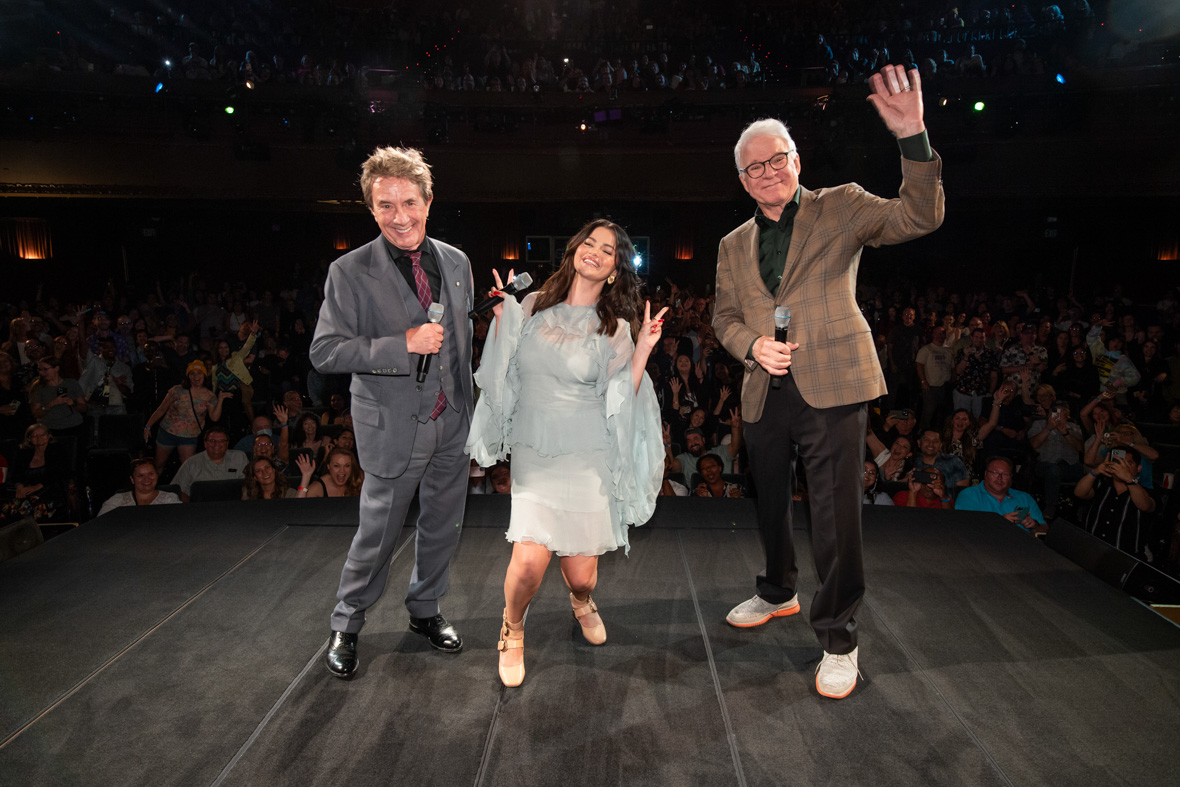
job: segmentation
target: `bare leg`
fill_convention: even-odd
[[[598,556],[572,556],[560,558],[561,570],[566,583],[579,604],[586,603],[597,584],[598,572]],[[602,621],[597,612],[592,612],[578,619],[583,628],[594,628],[602,625]]]
[[[154,465],[158,475],[161,472],[167,460],[173,449],[173,446],[163,445],[157,442],[155,453]]]
[[[196,446],[187,445],[177,446],[178,455],[181,465],[182,465],[196,453]]]
[[[551,555],[548,549],[538,544],[526,542],[516,542],[513,546],[512,558],[506,574],[504,586],[505,602],[505,613],[508,620],[514,623],[521,621],[529,604],[540,586]],[[505,667],[515,667],[522,663],[523,651],[517,648],[504,651],[501,660]]]

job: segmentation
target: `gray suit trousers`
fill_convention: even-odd
[[[449,407],[436,420],[420,422],[416,430],[408,467],[398,478],[383,478],[367,472],[360,497],[360,523],[343,569],[337,596],[339,602],[331,615],[331,630],[357,634],[365,623],[365,611],[379,599],[386,587],[392,554],[414,494],[418,489],[420,506],[415,539],[415,564],[405,602],[411,616],[423,618],[439,614],[438,599],[445,594],[449,583],[449,562],[459,541],[465,506],[470,457],[463,451],[471,422],[467,414]]]

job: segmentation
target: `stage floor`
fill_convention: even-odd
[[[1180,629],[996,516],[873,508],[865,510],[867,593],[859,615],[862,682],[849,698],[836,702],[816,695],[813,674],[821,653],[806,618],[816,581],[806,532],[797,532],[803,613],[745,631],[724,624],[730,606],[751,596],[762,558],[750,501],[663,500],[651,526],[632,531],[632,553],[604,555],[596,598],[609,631],[605,647],[590,647],[578,636],[560,576],[553,564],[526,620],[526,682],[519,689],[502,689],[495,670],[503,578],[510,550],[503,537],[508,500],[473,496],[443,610],[465,638],[462,654],[441,654],[409,631],[401,596],[412,567],[412,528],[405,528],[385,598],[372,610],[360,639],[362,668],[354,681],[335,680],[321,664],[335,587],[356,519],[355,500],[287,501],[122,509],[0,566],[0,784],[25,785],[710,785],[1177,785],[1174,732],[1180,725]]]

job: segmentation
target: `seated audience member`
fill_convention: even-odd
[[[296,421],[289,439],[289,450],[307,454],[317,466],[323,459],[332,446],[332,439],[326,435],[321,435],[319,421],[313,413],[303,413]]]
[[[254,436],[254,442],[249,453],[251,459],[258,458],[264,458],[269,459],[280,473],[286,473],[288,467],[287,463],[276,457],[276,448],[273,436],[261,433]]]
[[[731,442],[727,445],[722,445],[706,450],[704,434],[700,429],[690,428],[685,431],[685,451],[673,458],[672,472],[682,472],[686,479],[691,478],[693,474],[698,472],[698,463],[700,458],[707,453],[716,456],[721,460],[724,473],[732,472],[734,458],[738,455],[741,445],[741,418],[737,415],[731,428]]]
[[[8,474],[6,487],[22,515],[34,514],[38,522],[47,519],[56,511],[67,509],[68,493],[72,470],[69,460],[54,443],[54,437],[44,424],[34,423],[26,429],[24,439],[20,445]]]
[[[983,443],[984,449],[990,454],[1001,454],[1017,460],[1023,457],[1027,450],[1026,433],[1026,425],[1023,415],[1023,405],[1016,400],[1016,386],[1010,382],[1004,382],[999,387],[993,400],[990,416],[980,429],[979,436]]]
[[[1141,358],[1139,362],[1141,380],[1130,392],[1129,401],[1136,412],[1146,419],[1156,420],[1167,411],[1165,393],[1170,383],[1170,372],[1168,363],[1159,352],[1159,344],[1150,338],[1140,345]]]
[[[11,439],[20,439],[28,425],[31,417],[23,389],[16,374],[16,362],[5,352],[0,352],[0,440]]]
[[[359,497],[364,477],[354,454],[349,451],[336,448],[328,453],[325,463],[326,473],[314,478],[315,466],[312,460],[305,454],[301,453],[296,456],[296,464],[301,474],[301,480],[296,496],[300,498],[315,497]]]
[[[356,454],[355,439],[355,433],[351,427],[345,427],[334,440],[333,445],[336,448],[340,448]]]
[[[890,496],[879,488],[879,469],[874,461],[864,461],[864,483],[862,505],[893,505],[893,501]]]
[[[160,427],[156,436],[155,464],[158,473],[162,469],[170,454],[175,449],[183,466],[195,453],[199,436],[209,421],[217,421],[220,416],[222,403],[229,393],[215,394],[206,385],[207,374],[204,363],[196,359],[187,367],[185,380],[179,385],[173,387],[145,423],[144,434],[145,440],[150,438],[151,428],[158,420]]]
[[[942,436],[942,444],[945,451],[961,460],[966,468],[972,482],[978,478],[978,471],[976,467],[978,453],[981,448],[981,442],[978,436],[978,425],[975,419],[967,409],[960,409],[955,411],[945,424]]]
[[[1080,500],[1094,500],[1083,520],[1082,527],[1094,535],[1121,550],[1149,563],[1156,562],[1160,557],[1153,514],[1156,504],[1150,493],[1137,481],[1141,470],[1140,453],[1132,447],[1116,448],[1109,458],[1085,474],[1074,487],[1074,495]]]
[[[243,452],[229,449],[229,435],[225,427],[214,423],[205,432],[203,442],[205,450],[192,456],[182,464],[172,482],[181,488],[181,497],[184,502],[189,502],[192,484],[198,481],[215,480],[241,479],[249,461]]]
[[[505,462],[499,462],[488,470],[488,481],[490,489],[489,493],[494,494],[511,494],[511,472],[509,463]]]
[[[472,459],[469,468],[469,472],[467,494],[472,495],[481,495],[489,493],[489,486],[485,469],[480,466],[476,460]]]
[[[261,415],[257,415],[252,419],[250,432],[242,437],[234,444],[233,449],[242,451],[248,454],[252,453],[254,440],[256,436],[261,435],[274,436],[274,423],[269,416]]]
[[[917,420],[913,410],[907,408],[889,412],[885,417],[882,428],[874,430],[875,434],[884,445],[891,445],[897,436],[904,436],[910,439],[911,444],[915,444],[918,436],[916,432]]]
[[[1064,368],[1053,376],[1053,385],[1059,396],[1070,404],[1071,410],[1075,418],[1079,417],[1082,407],[1093,399],[1100,391],[1098,371],[1091,361],[1090,353],[1082,346],[1074,346],[1069,350],[1069,354],[1063,364]]]
[[[989,459],[986,464],[982,483],[960,491],[955,503],[955,510],[993,512],[1029,530],[1044,525],[1044,518],[1038,505],[1030,494],[1011,488],[1014,465],[1008,457],[996,456]]]
[[[870,431],[866,434],[866,441],[871,457],[878,467],[880,479],[884,481],[896,481],[903,480],[912,466],[913,452],[913,438],[901,435],[895,437],[889,449],[886,449],[884,445],[874,432]]]
[[[951,510],[953,506],[953,497],[947,488],[943,473],[936,467],[930,466],[923,469],[912,469],[906,479],[909,489],[897,492],[893,498],[894,506],[901,506]]]
[[[948,453],[942,453],[942,439],[940,433],[934,429],[927,429],[922,432],[918,442],[919,452],[914,459],[914,469],[937,468],[940,472],[943,480],[948,487],[964,487],[970,485],[970,474],[965,464],[960,458]]]
[[[704,454],[698,461],[698,472],[702,479],[696,484],[695,495],[699,497],[716,497],[739,498],[743,496],[741,486],[735,483],[725,481],[722,477],[722,464],[720,459],[712,454]]]
[[[133,485],[130,490],[117,493],[107,500],[100,509],[98,516],[102,516],[115,508],[127,506],[176,504],[183,502],[175,493],[157,490],[158,477],[152,458],[135,459],[131,464],[130,479]]]
[[[343,394],[333,393],[329,397],[328,408],[321,414],[320,421],[321,425],[329,425],[343,423],[343,417],[347,407],[347,402]]]
[[[1151,446],[1132,423],[1122,423],[1101,434],[1096,433],[1088,438],[1084,445],[1083,463],[1090,469],[1095,469],[1104,463],[1112,450],[1123,449],[1135,449],[1141,470],[1137,481],[1146,489],[1151,490],[1153,486],[1152,463],[1159,458],[1159,451]]]
[[[1076,482],[1087,470],[1080,460],[1084,444],[1081,427],[1070,420],[1070,409],[1066,402],[1060,401],[1051,406],[1048,417],[1035,419],[1028,431],[1030,445],[1037,454],[1036,475],[1043,480],[1043,500],[1046,519],[1052,519],[1056,516],[1060,487],[1063,482]]]
[[[282,471],[272,459],[257,454],[250,462],[246,469],[242,495],[242,500],[268,500],[286,498],[295,498],[297,494],[296,490],[289,488],[288,482]],[[258,436],[261,441],[266,436]]]
[[[127,411],[126,403],[133,391],[130,366],[115,357],[116,347],[113,339],[108,338],[100,340],[98,354],[91,356],[78,382],[88,401],[88,416],[94,420],[97,434],[97,419],[104,415],[124,415]]]
[[[689,496],[689,489],[684,485],[675,480],[671,479],[672,457],[666,453],[664,460],[664,468],[663,479],[657,496]]]
[[[51,356],[46,356],[37,361],[38,381],[29,391],[29,403],[34,418],[48,428],[53,435],[58,437],[69,436],[82,437],[84,429],[83,415],[87,412],[88,407],[83,390],[76,380],[61,377],[59,360]]]

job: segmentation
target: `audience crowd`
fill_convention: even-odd
[[[121,505],[149,505],[229,496],[251,499],[358,496],[364,470],[355,452],[346,376],[320,375],[307,361],[326,268],[323,264],[299,275],[290,289],[253,291],[240,282],[215,287],[195,276],[141,292],[131,285],[83,304],[63,303],[43,290],[0,309],[7,311],[7,335],[0,335],[0,440],[5,463],[4,520],[30,515],[41,521],[81,521]],[[1174,289],[1153,304],[1134,303],[1117,285],[1076,298],[1053,290],[961,293],[941,287],[883,290],[861,287],[862,313],[875,336],[891,393],[871,405],[865,452],[865,504],[994,511],[1039,534],[1056,517],[1069,519],[1142,559],[1175,573],[1180,555],[1174,475],[1180,462],[1180,306]],[[662,342],[647,364],[664,418],[665,478],[661,495],[731,498],[756,495],[746,476],[741,409],[742,365],[722,350],[711,327],[713,301],[668,281],[647,283],[653,310],[669,306]],[[472,468],[471,494],[510,492],[508,467]],[[489,323],[476,322],[473,362],[477,366]],[[797,498],[806,500],[808,480],[801,471]]]
[[[65,72],[97,72],[256,85],[295,84],[354,89],[394,78],[432,90],[507,92],[599,92],[740,90],[772,84],[856,84],[888,62],[919,68],[928,82],[1048,73],[1080,65],[1089,68],[1155,62],[1155,54],[1120,36],[1086,0],[1011,4],[978,4],[962,15],[957,4],[936,0],[890,5],[862,0],[833,4],[723,6],[706,0],[671,0],[665,3],[578,3],[571,0],[542,0],[504,5],[469,3],[345,5],[296,0],[280,4],[265,0],[247,5],[215,0],[168,8],[138,0],[100,7],[45,0],[45,13],[28,17],[24,68]]]

